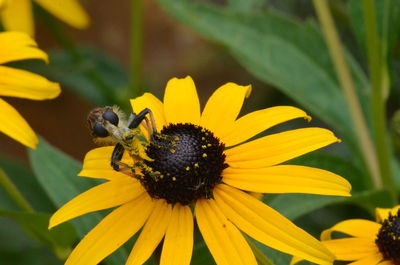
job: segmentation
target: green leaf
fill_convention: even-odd
[[[226,47],[232,54],[248,71],[261,80],[273,85],[292,98],[337,130],[352,149],[354,159],[360,160],[359,152],[357,148],[353,125],[350,119],[350,115],[325,43],[320,32],[313,23],[301,22],[272,10],[266,13],[243,13],[214,5],[184,0],[158,0],[161,6],[182,23],[192,28],[206,38]],[[369,116],[369,99],[370,89],[365,75],[360,67],[348,53],[347,55],[348,62],[352,72],[359,96],[364,108],[365,115]]]
[[[6,217],[12,219],[16,221],[29,233],[36,238],[41,242],[54,249],[60,256],[65,258],[65,254],[68,254],[73,244],[77,240],[77,236],[75,230],[71,224],[67,223],[61,225],[51,230],[48,230],[48,224],[50,216],[49,214],[38,213],[24,212],[8,211],[0,210],[0,216]]]
[[[81,164],[54,147],[48,144],[42,137],[36,150],[29,150],[29,156],[32,167],[37,179],[50,198],[57,207],[60,207],[67,202],[79,194],[94,186],[95,184],[99,184],[101,182],[95,180],[81,177],[77,177],[77,173],[81,170]],[[104,216],[97,212],[80,217],[76,220],[71,221],[81,238],[102,219]],[[126,251],[122,248],[121,248],[106,260],[111,264],[119,265],[125,262],[127,255]]]

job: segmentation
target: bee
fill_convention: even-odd
[[[138,177],[133,173],[133,168],[137,166],[141,167],[145,166],[140,162],[144,160],[153,161],[146,153],[146,148],[149,142],[146,137],[146,136],[139,126],[142,125],[150,138],[157,133],[155,121],[154,117],[150,109],[146,108],[142,110],[139,114],[132,113],[127,122],[123,112],[120,111],[118,107],[114,106],[113,107],[107,106],[106,107],[93,109],[89,114],[87,119],[88,123],[88,126],[95,141],[101,144],[110,145],[115,145],[111,158],[111,167],[116,170],[134,177]],[[127,151],[136,163],[135,165],[128,165],[121,162],[121,160],[125,151]]]

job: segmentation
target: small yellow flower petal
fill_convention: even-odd
[[[318,149],[339,141],[330,130],[319,128],[304,128],[284,132],[266,136],[261,138],[232,148],[225,151],[226,155],[226,161],[231,167],[244,168],[257,168],[275,165]]]
[[[4,133],[10,137],[26,146],[31,148],[35,148],[38,143],[38,139],[34,132],[29,125],[25,120],[17,111],[17,110],[10,105],[6,102],[0,98],[0,109],[1,113],[0,118],[0,132]]]
[[[348,265],[370,265],[385,264],[385,263],[389,265],[393,265],[393,263],[391,262],[384,262],[380,263],[380,262],[382,259],[382,255],[379,253],[374,253],[374,254],[367,256],[361,259],[354,262],[349,263]]]
[[[136,241],[132,250],[125,265],[140,265],[146,262],[158,245],[164,236],[168,226],[171,218],[172,208],[170,204],[167,204],[165,200],[160,199],[154,202],[155,206],[144,227],[140,235]]]
[[[167,265],[171,264],[178,265],[189,265],[191,259],[193,247],[193,214],[188,206],[183,206],[178,203],[174,205],[170,222],[167,229],[165,237],[161,256],[160,265]]]
[[[400,205],[397,206],[393,208],[376,208],[375,212],[377,221],[381,223],[382,222],[389,217],[389,213],[390,213],[394,216],[395,214],[396,216],[399,209],[400,209]]]
[[[324,230],[321,234],[321,240],[327,240],[331,239],[331,233],[337,231],[335,232],[340,232],[351,236],[365,238],[369,238],[373,240],[375,239],[378,233],[381,226],[380,224],[368,220],[360,219],[349,219],[351,220],[346,220],[338,223],[329,229]]]
[[[228,219],[234,223],[237,227],[250,236],[260,242],[278,250],[310,261],[319,264],[332,264],[334,257],[321,243],[306,232],[295,225],[290,221],[273,209],[246,193],[222,184],[216,187],[214,193],[215,200],[220,208]]]
[[[65,265],[96,265],[105,258],[121,246],[139,230],[143,225],[152,211],[154,204],[149,196],[145,193],[134,200],[121,206],[107,216],[93,229],[84,237],[72,252],[65,263]]]
[[[60,87],[58,83],[51,82],[45,78],[39,75],[26,71],[3,66],[0,66],[0,95],[5,96],[17,97],[38,100],[51,99],[56,97],[61,93]]]
[[[87,28],[89,25],[89,17],[86,12],[82,7],[77,0],[35,0],[36,2],[49,12],[61,20],[70,25],[76,28],[81,29]]]
[[[379,252],[379,251],[374,241],[369,238],[342,238],[338,239],[323,241],[322,242],[335,256],[336,259],[340,260],[351,261],[361,259],[371,255],[371,254]]]
[[[377,263],[380,265],[393,265],[392,261],[384,260],[384,261]]]
[[[93,149],[87,153],[84,159],[83,165],[83,169],[78,173],[78,176],[103,179],[110,180],[114,180],[120,178],[125,179],[130,177],[122,173],[115,171],[111,166],[111,157],[114,146],[107,146]],[[125,152],[122,160],[120,161],[128,164],[132,164],[132,160],[127,152]]]
[[[199,200],[196,204],[195,210],[197,222],[205,242],[218,265],[229,265],[233,264],[237,265],[244,264],[242,265],[258,264],[251,249],[241,233],[222,212],[221,210],[214,200]]]
[[[222,138],[233,130],[233,125],[242,107],[245,98],[248,97],[251,91],[251,86],[242,86],[232,83],[227,83],[216,90],[207,102],[201,116],[201,123],[200,125],[208,129],[213,132],[213,134],[222,139]]]
[[[8,1],[2,6],[1,15],[2,21],[4,26],[6,30],[11,31],[21,31],[26,33],[33,37],[34,33],[34,24],[32,11],[31,0],[11,0],[13,1]]]
[[[47,62],[48,58],[47,54],[38,48],[36,42],[30,37],[26,34],[21,32],[4,32],[0,34],[0,64],[7,63],[13,61],[28,59],[39,59],[43,60]]]
[[[165,113],[166,123],[188,123],[199,124],[200,118],[200,104],[195,85],[191,77],[187,75],[187,77],[181,79],[175,78],[171,79],[167,84],[165,91],[164,100],[164,109]]]
[[[305,193],[325,195],[350,196],[351,186],[349,182],[340,176],[325,170],[310,167],[293,165],[278,165],[273,167],[250,169],[228,168],[224,170],[222,174],[224,183],[228,184],[243,190],[265,193]]]
[[[225,135],[220,139],[224,142],[226,146],[232,146],[241,143],[262,132],[276,125],[293,119],[300,118],[304,118],[309,120],[310,118],[305,112],[297,108],[289,106],[278,106],[252,112],[242,117],[235,121],[229,133]]]
[[[157,130],[160,131],[166,123],[165,120],[163,103],[157,98],[153,95],[149,93],[144,93],[143,95],[134,99],[131,99],[131,104],[133,111],[137,114],[141,111],[146,108],[149,108],[152,112],[154,116],[156,124]]]
[[[55,213],[51,216],[49,224],[49,229],[59,224],[84,214],[99,210],[107,209],[113,207],[121,205],[134,199],[144,193],[145,191],[139,182],[132,178],[127,178],[123,179],[118,179],[101,184],[75,197],[63,206]]]

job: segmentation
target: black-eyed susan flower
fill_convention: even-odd
[[[66,23],[76,28],[81,29],[86,28],[89,24],[89,18],[86,12],[79,3],[79,0],[0,0],[0,15],[4,28],[11,31],[22,31],[32,36],[34,35],[34,23],[32,7],[34,1],[53,15]]]
[[[0,92],[0,96],[24,98],[35,100],[51,99],[59,95],[60,91],[59,84],[51,82],[43,77],[24,70],[15,69],[7,66],[0,65]],[[34,41],[29,36],[24,33],[16,32],[4,32],[0,34],[0,64],[8,63],[8,62],[27,59],[40,59],[47,62],[48,60],[46,53],[39,49]],[[38,140],[34,132],[22,116],[10,105],[4,100],[0,98],[0,132],[1,132],[29,147],[33,148],[37,145]]]
[[[352,219],[343,221],[324,231],[321,235],[321,239],[323,243],[335,256],[336,260],[351,261],[351,265],[396,265],[400,264],[400,205],[391,209],[378,208],[376,211],[376,222],[360,219]],[[351,236],[337,239],[332,239],[331,233],[338,232]]]
[[[350,184],[340,176],[321,169],[294,165],[278,165],[282,162],[339,141],[331,131],[320,128],[304,128],[270,135],[246,142],[250,138],[277,124],[297,118],[310,119],[305,112],[295,107],[283,106],[268,108],[251,113],[237,119],[244,100],[250,93],[251,87],[227,83],[214,92],[202,112],[194,83],[190,77],[182,79],[174,78],[168,82],[163,103],[151,94],[147,93],[131,101],[133,109],[137,112],[147,108],[153,112],[158,132],[150,138],[146,153],[150,159],[137,160],[125,153],[121,162],[132,167],[132,177],[113,170],[109,164],[114,147],[95,148],[86,155],[80,176],[104,179],[108,181],[81,194],[60,208],[50,219],[50,228],[80,215],[94,211],[119,206],[82,239],[66,261],[68,265],[89,265],[98,263],[123,244],[143,227],[125,264],[143,264],[164,238],[160,264],[189,264],[192,256],[194,219],[217,264],[257,264],[254,256],[242,233],[278,250],[298,256],[318,264],[332,264],[333,256],[321,243],[274,210],[248,193],[308,193],[330,195],[349,196]],[[117,124],[116,119],[112,118],[109,122]]]

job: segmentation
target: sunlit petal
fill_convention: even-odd
[[[232,167],[243,168],[254,168],[265,167],[275,165],[318,149],[339,141],[331,131],[320,128],[304,128],[284,132],[266,136],[261,138],[232,148],[225,151],[227,163]]]
[[[221,210],[214,200],[201,200],[196,203],[196,217],[199,228],[206,243],[217,264],[220,265],[229,265],[234,264],[238,265],[242,264],[244,265],[257,264],[256,260],[252,251],[242,234],[222,212]]]
[[[167,204],[165,200],[156,200],[154,203],[155,205],[153,210],[134,246],[131,252],[125,265],[140,265],[147,261],[147,260],[152,254],[164,236],[168,226],[171,218],[172,208],[170,204]]]
[[[95,265],[97,264],[117,249],[136,233],[143,225],[153,209],[154,204],[149,196],[145,192],[143,195],[135,199],[130,202],[119,207],[106,217],[93,229],[84,237],[72,252],[64,265]]]
[[[397,215],[397,214],[400,208],[400,205],[393,208],[376,208],[375,212],[377,221],[379,222],[383,222],[383,220],[387,219],[389,216],[389,212],[392,216]]]
[[[89,17],[86,12],[79,3],[79,1],[75,0],[34,0],[39,4],[46,10],[66,23],[74,27],[79,29],[83,29],[89,26]]]
[[[228,184],[243,190],[265,193],[305,193],[325,195],[350,196],[351,186],[349,182],[340,176],[325,170],[310,167],[293,165],[278,165],[273,167],[250,169],[228,168],[223,171],[223,181]]]
[[[131,105],[134,112],[137,113],[146,108],[150,109],[153,113],[156,125],[158,131],[162,131],[161,130],[166,123],[165,120],[163,103],[157,98],[153,95],[149,93],[145,93],[141,96],[131,100]]]
[[[176,78],[172,78],[167,84],[165,91],[164,100],[164,109],[165,113],[166,123],[188,123],[199,124],[200,118],[200,104],[195,85],[191,77],[187,75],[187,77],[180,79]]]
[[[171,264],[178,265],[189,265],[191,259],[193,247],[193,214],[188,206],[183,206],[178,203],[174,205],[170,222],[165,236],[164,243],[161,256],[160,265],[167,265]]]
[[[13,61],[28,59],[39,59],[43,60],[47,62],[48,58],[47,54],[38,48],[36,42],[28,35],[24,33],[20,32],[4,32],[0,34],[0,46],[1,44],[0,53],[0,64],[1,64]]]
[[[332,240],[322,241],[325,246],[334,254],[336,259],[349,261],[361,259],[371,255],[371,254],[378,253],[379,251],[374,241],[369,238],[342,238],[340,239],[336,239]]]
[[[268,108],[261,110],[252,112],[240,118],[234,122],[232,128],[230,128],[230,132],[222,137],[221,139],[225,144],[227,146],[232,146],[243,142],[275,125],[294,119],[299,118],[311,119],[305,112],[297,108],[289,106],[278,106],[274,107]],[[222,112],[225,114],[225,111]]]
[[[0,95],[5,96],[17,97],[31,99],[36,100],[51,99],[57,97],[61,92],[59,84],[52,82],[41,76],[24,70],[21,70],[3,66],[0,66]]]
[[[349,219],[351,220],[346,220],[338,223],[329,229],[324,230],[321,234],[321,240],[327,240],[331,239],[331,233],[337,231],[335,232],[340,232],[351,236],[365,238],[369,238],[374,241],[382,225],[368,220],[358,219]]]
[[[5,134],[28,147],[35,148],[38,143],[38,139],[34,132],[25,120],[17,111],[17,110],[10,105],[6,102],[0,98],[0,109],[1,113],[0,118],[0,132]]]
[[[21,31],[26,33],[33,37],[34,33],[34,24],[32,11],[31,0],[13,0],[11,1],[7,1],[2,8],[1,12],[1,16],[3,24],[6,30],[11,31]]]
[[[216,90],[207,102],[201,116],[201,123],[200,125],[212,131],[218,138],[224,139],[223,137],[231,132],[235,121],[242,107],[245,98],[248,97],[251,91],[251,86],[242,86],[232,83],[227,83]]]
[[[241,230],[258,241],[278,250],[313,262],[319,264],[332,264],[333,256],[320,242],[304,231],[273,209],[246,193],[225,185],[218,185],[215,189],[214,194],[215,200],[227,218],[231,221]]]
[[[120,205],[130,201],[144,193],[145,191],[139,182],[134,179],[124,178],[126,179],[118,179],[101,184],[77,196],[63,206],[50,218],[49,227],[50,228],[81,215],[98,210],[106,209]]]

